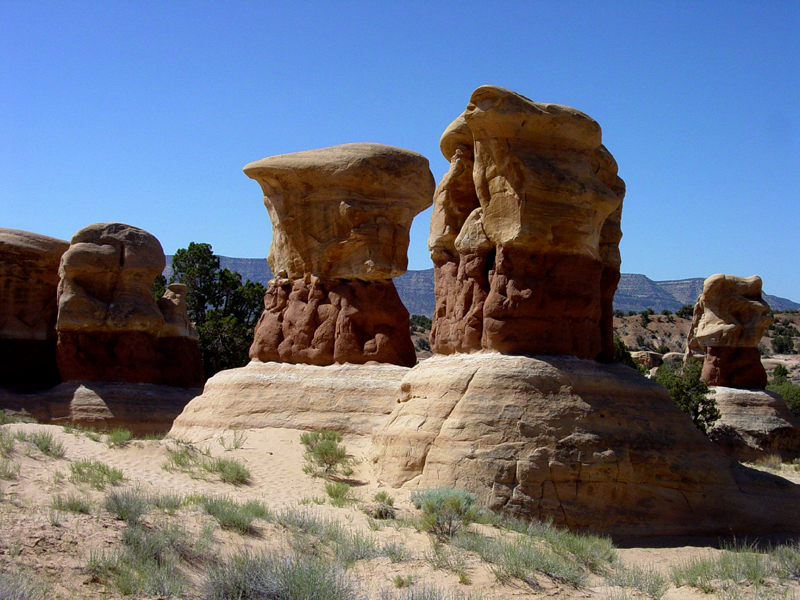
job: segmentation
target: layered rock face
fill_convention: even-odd
[[[26,388],[43,389],[50,387],[60,382],[55,360],[57,303],[56,297],[59,278],[58,270],[61,257],[69,246],[69,242],[33,233],[17,230],[0,228],[0,385],[22,386]]]
[[[584,358],[610,360],[613,356],[612,303],[619,277],[619,251],[621,211],[625,188],[612,155],[602,146],[600,127],[592,118],[570,107],[536,103],[511,91],[490,85],[476,89],[465,112],[446,129],[439,144],[451,167],[436,189],[429,244],[435,269],[436,307],[431,335],[433,351],[443,354],[489,350],[512,354],[573,355]]]
[[[302,429],[328,428],[344,433],[370,435],[384,422],[395,406],[396,391],[409,369],[393,365],[331,365],[323,367],[299,364],[263,363],[252,361],[245,367],[223,371],[208,380],[202,395],[191,401],[173,424],[171,435],[180,439],[195,440],[204,439],[222,430],[279,427]]]
[[[202,367],[197,335],[188,319],[185,303],[185,286],[172,286],[158,303],[153,297],[151,287],[155,277],[163,271],[165,260],[161,245],[155,237],[141,229],[117,223],[101,223],[88,226],[75,234],[61,260],[60,271],[61,280],[58,288],[57,357],[59,371],[63,381],[99,381],[136,382],[187,387],[202,386]]]
[[[410,366],[417,361],[408,329],[408,314],[400,300],[391,278],[406,272],[409,235],[412,218],[430,205],[434,186],[427,159],[416,153],[391,146],[365,144],[350,144],[271,157],[247,165],[243,172],[260,183],[273,227],[273,238],[268,260],[275,277],[265,294],[265,310],[258,324],[250,354],[252,360],[324,365],[375,361]]]
[[[770,307],[762,298],[762,282],[760,277],[754,276],[747,278],[721,274],[715,274],[705,280],[702,293],[695,304],[693,322],[687,340],[687,355],[697,351],[705,354],[702,378],[711,386],[722,386],[746,389],[764,389],[767,383],[767,376],[762,364],[757,346],[772,319],[768,314]]]
[[[622,536],[755,533],[796,530],[796,504],[800,499],[798,485],[742,466],[711,444],[670,400],[664,388],[625,366],[565,357],[516,357],[487,352],[468,355],[435,356],[414,367],[402,381],[397,408],[373,438],[373,456],[380,480],[395,487],[408,483],[423,488],[449,485],[473,491],[492,508],[528,518],[551,519],[559,525]]]

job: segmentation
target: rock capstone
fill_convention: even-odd
[[[276,279],[270,282],[265,296],[265,310],[257,326],[250,356],[252,360],[325,365],[337,363],[387,362],[410,367],[417,360],[409,333],[408,316],[391,279],[406,271],[410,224],[414,216],[431,205],[434,183],[426,158],[414,152],[385,145],[359,143],[275,156],[248,164],[243,172],[260,184],[274,230],[268,261]]]
[[[439,147],[452,165],[436,189],[428,244],[434,264],[436,303],[431,336],[433,351],[440,354],[493,350],[508,354],[572,355],[584,358],[613,359],[613,297],[619,279],[622,199],[626,190],[613,157],[602,144],[599,124],[583,113],[567,106],[537,103],[501,87],[484,86],[474,91],[466,110],[443,133]]]

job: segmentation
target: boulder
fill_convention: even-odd
[[[600,125],[583,113],[567,106],[537,103],[503,88],[484,86],[474,91],[467,109],[445,131],[439,144],[451,167],[436,189],[428,244],[434,264],[436,302],[431,339],[434,352],[442,354],[493,350],[509,354],[573,355],[610,361],[613,357],[613,298],[619,278],[619,252],[621,209],[625,188],[612,155],[601,144]]]
[[[631,352],[631,356],[637,363],[645,366],[649,369],[657,368],[663,364],[664,360],[663,355],[659,353],[650,351],[635,351]]]
[[[743,467],[706,439],[670,400],[664,388],[625,366],[565,357],[514,357],[490,352],[467,355],[435,356],[414,367],[402,381],[396,410],[374,436],[372,455],[379,479],[391,486],[439,487],[448,486],[469,489],[492,508],[526,518],[551,519],[559,526],[623,536],[757,534],[797,530],[796,505],[800,498],[800,488],[784,479]]]
[[[687,353],[696,352],[705,353],[702,378],[711,386],[722,386],[749,389],[765,389],[767,378],[757,346],[767,328],[773,322],[769,314],[770,308],[762,296],[762,282],[760,277],[754,276],[745,278],[731,275],[715,274],[705,280],[702,292],[695,305],[693,320],[687,339]]]
[[[413,217],[430,205],[434,186],[427,159],[414,152],[385,145],[359,143],[271,157],[246,165],[243,172],[260,183],[273,227],[273,237],[268,260],[275,277],[269,284],[265,297],[265,309],[256,328],[249,356],[254,360],[318,365],[379,362],[411,366],[417,361],[409,330],[409,316],[390,278],[406,272],[409,231]]]
[[[775,454],[787,462],[800,457],[800,424],[788,408],[784,399],[776,393],[762,390],[747,390],[721,386],[716,386],[713,395],[720,416],[708,433],[709,438],[722,447],[727,454],[740,461],[755,461]]]
[[[244,367],[220,372],[208,380],[202,395],[193,399],[175,421],[171,431],[173,437],[198,441],[226,429],[278,427],[305,429],[327,428],[346,433],[370,435],[386,420],[396,404],[396,390],[409,369],[393,365],[340,365],[316,366],[299,364],[263,363],[253,361]]]
[[[57,304],[56,298],[59,279],[59,265],[62,255],[69,246],[69,242],[42,235],[19,230],[0,228],[0,385],[39,389],[51,387],[60,381],[55,359]]]
[[[115,381],[193,387],[202,385],[202,365],[197,337],[186,315],[184,288],[171,287],[160,301],[168,317],[167,321],[151,291],[154,278],[164,270],[165,258],[161,245],[155,237],[142,229],[118,223],[101,223],[88,226],[76,233],[61,260],[58,292],[57,345],[57,365],[63,381]]]

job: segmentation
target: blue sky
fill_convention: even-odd
[[[510,88],[537,101],[570,105],[594,117],[603,128],[604,143],[615,156],[628,187],[623,216],[622,272],[645,274],[656,280],[702,277],[718,272],[763,276],[765,291],[800,301],[800,1],[483,2],[306,1],[284,2],[133,2],[0,0],[0,225],[65,238],[92,222],[119,221],[142,227],[158,237],[168,254],[192,241],[211,243],[217,255],[266,257],[272,231],[258,184],[241,174],[244,164],[267,156],[349,142],[368,141],[407,147],[428,157],[437,182],[448,167],[437,146],[441,131],[464,109],[474,88],[487,83]],[[431,267],[425,246],[430,210],[415,219],[409,256],[412,270]]]

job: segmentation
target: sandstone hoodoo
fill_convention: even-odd
[[[164,270],[165,258],[161,245],[155,237],[142,229],[117,223],[100,223],[85,227],[73,236],[69,248],[62,256],[60,270],[61,280],[58,288],[57,349],[58,368],[63,381],[133,382],[185,387],[202,386],[202,368],[197,335],[188,319],[185,303],[185,286],[172,286],[157,304],[151,290],[154,278]]]
[[[44,389],[59,383],[59,378],[55,358],[58,273],[61,257],[70,245],[67,241],[24,231],[0,228],[0,386],[20,386],[24,389]]]
[[[664,388],[632,369],[612,362],[612,300],[619,277],[623,184],[612,156],[601,144],[599,125],[588,116],[566,106],[536,103],[507,90],[485,85],[474,92],[466,111],[445,130],[440,146],[452,165],[436,190],[429,245],[435,265],[436,305],[432,331],[434,355],[409,371],[401,383],[396,409],[373,436],[373,459],[380,479],[392,486],[466,487],[493,508],[528,518],[549,519],[560,525],[616,535],[747,534],[797,530],[796,509],[800,490],[788,481],[745,468],[708,440],[672,401]]]
[[[705,279],[702,293],[696,302],[692,325],[687,341],[687,355],[695,352],[705,354],[702,378],[711,386],[724,386],[746,389],[764,389],[767,383],[767,375],[761,363],[761,358],[757,347],[772,319],[769,315],[770,307],[762,298],[762,280],[759,276],[745,277],[717,274]]]
[[[761,361],[758,345],[773,319],[769,314],[770,307],[762,297],[762,280],[759,276],[743,277],[721,274],[715,274],[705,280],[702,293],[696,302],[692,325],[687,341],[687,360],[696,355],[704,354],[702,378],[713,388],[715,404],[721,415],[709,432],[709,437],[737,460],[753,460],[769,455],[778,455],[785,459],[800,457],[800,424],[789,410],[784,400],[777,394],[765,391],[767,376]]]
[[[391,279],[406,272],[410,225],[414,216],[431,205],[434,183],[427,159],[415,152],[379,144],[357,143],[270,157],[247,165],[243,172],[260,183],[273,228],[273,238],[268,260],[275,277],[269,284],[265,299],[265,310],[257,326],[249,357],[254,360],[322,365],[375,362],[412,366],[416,359],[409,332],[408,313],[403,306]]]
[[[613,356],[613,297],[619,278],[620,220],[625,187],[613,158],[602,144],[599,124],[583,113],[567,106],[537,103],[503,88],[484,86],[475,91],[466,110],[445,130],[439,145],[452,166],[436,189],[429,242],[435,270],[436,305],[431,336],[433,350],[439,354],[493,350],[511,354],[573,355],[582,358],[610,360]]]

